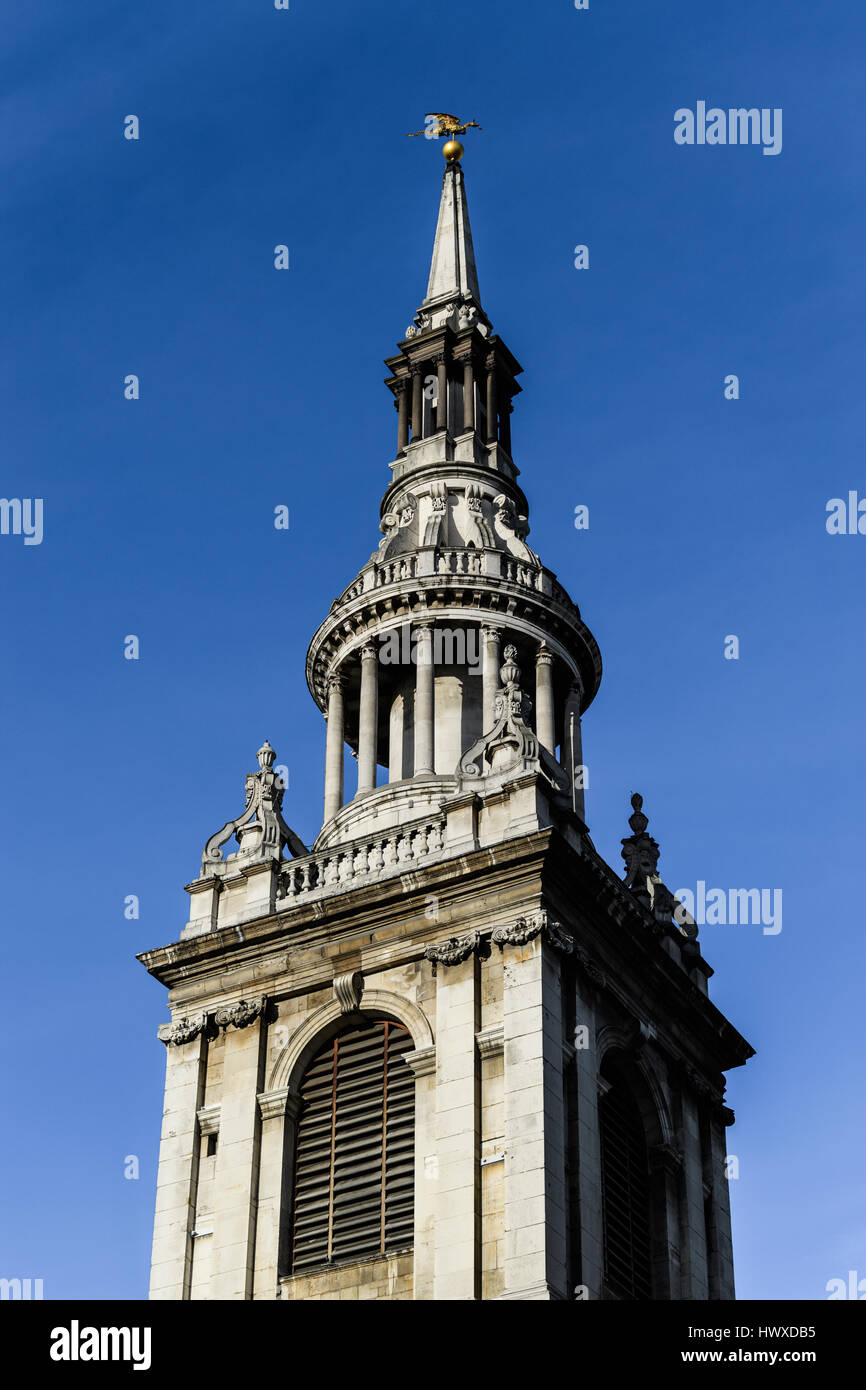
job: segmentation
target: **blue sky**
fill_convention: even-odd
[[[748,1068],[731,1074],[734,1236],[739,1296],[822,1299],[828,1279],[866,1270],[862,1161],[862,901],[866,536],[828,536],[826,502],[865,486],[863,384],[862,7],[737,0],[723,6],[479,2],[459,9],[295,0],[287,13],[258,0],[73,7],[51,1],[8,15],[3,67],[5,216],[0,267],[7,331],[2,378],[3,496],[45,499],[43,544],[0,535],[5,644],[2,690],[5,1141],[0,1275],[43,1278],[46,1297],[142,1297],[146,1291],[162,1093],[164,994],[134,955],[178,936],[204,840],[243,805],[243,778],[266,736],[290,771],[286,817],[308,843],[320,825],[325,726],[304,685],[305,646],[332,602],[374,550],[396,428],[383,365],[424,294],[443,162],[437,145],[404,139],[430,108],[476,118],[464,163],[484,307],[525,370],[513,421],[514,449],[531,506],[531,543],[576,599],[603,652],[605,678],[584,726],[592,837],[616,866],[633,790],[642,791],[667,884],[782,889],[783,931],[705,926],[713,999],[758,1050]],[[674,144],[675,109],[711,105],[783,108],[783,151]],[[291,271],[273,269],[275,244],[290,246]],[[126,374],[140,375],[140,401],[122,399]],[[590,246],[590,269],[573,269],[575,244]],[[723,399],[726,374],[740,376],[740,400]],[[140,896],[140,920],[124,920],[125,895]],[[141,660],[123,660],[124,636],[135,633]],[[142,123],[137,143],[122,138],[128,113]],[[290,530],[273,529],[276,505],[290,507]],[[576,505],[590,507],[590,530],[574,530]],[[739,660],[723,659],[726,635],[740,637]],[[139,1180],[123,1179],[127,1154],[140,1158]]]

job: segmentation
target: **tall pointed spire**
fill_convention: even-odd
[[[480,297],[462,168],[458,160],[449,161],[445,170],[429,280],[423,307],[429,309],[448,300],[471,300],[480,308]]]
[[[492,327],[482,308],[467,203],[463,171],[460,162],[464,147],[453,139],[444,146],[446,162],[426,296],[406,334],[407,338],[428,330],[441,328],[446,324],[456,329],[477,325],[483,336],[487,336]]]

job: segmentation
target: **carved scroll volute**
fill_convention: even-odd
[[[359,971],[354,971],[334,977],[333,988],[335,998],[340,1005],[341,1013],[346,1015],[356,1012],[360,1007],[364,984],[363,974]]]

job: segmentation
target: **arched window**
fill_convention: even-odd
[[[599,1100],[599,1118],[601,1153],[605,1283],[609,1296],[632,1300],[652,1299],[650,1232],[650,1193],[648,1152],[643,1120],[629,1088],[622,1080],[614,1077]]]
[[[385,1020],[365,1023],[337,1034],[311,1059],[300,1085],[301,1100],[294,1173],[292,1273],[336,1261],[369,1258],[411,1245],[413,1238],[414,1180],[414,1075],[404,1058],[415,1047],[409,1031],[400,1024]]]

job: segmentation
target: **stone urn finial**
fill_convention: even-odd
[[[513,644],[508,644],[504,650],[504,662],[500,669],[500,679],[504,687],[519,684],[521,674],[521,670],[516,661],[517,649]]]
[[[634,835],[640,835],[644,833],[648,825],[648,818],[642,811],[643,799],[641,794],[635,793],[631,796],[631,804],[633,808],[633,813],[628,822],[632,830]]]
[[[257,757],[260,769],[265,771],[269,771],[273,765],[275,758],[275,750],[266,739],[261,748],[258,750]]]

